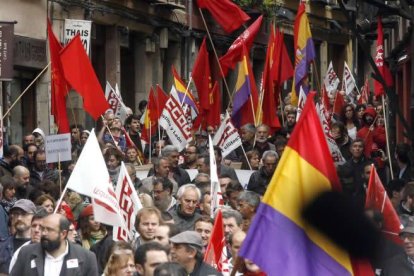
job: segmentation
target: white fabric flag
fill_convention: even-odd
[[[221,206],[223,205],[223,198],[218,178],[217,170],[217,166],[213,147],[213,143],[211,138],[209,135],[209,145],[210,167],[211,195],[211,218],[215,219],[214,218],[215,211]]]
[[[332,61],[330,63],[324,79],[324,83],[326,91],[328,92],[329,97],[333,97],[334,94],[337,89],[338,85],[339,85],[340,81],[336,73],[333,68]]]
[[[188,143],[192,140],[192,136],[191,129],[189,125],[186,117],[184,114],[180,104],[174,97],[170,96],[166,103],[160,118],[159,122],[160,126],[164,128],[173,145],[177,147],[179,151],[182,151]]]
[[[115,191],[121,211],[121,215],[124,217],[125,223],[124,227],[114,227],[113,232],[113,240],[116,241],[122,240],[127,242],[132,240],[134,236],[135,222],[136,216],[139,210],[143,207],[139,198],[137,192],[134,187],[124,163],[122,161],[116,188]]]
[[[298,121],[303,110],[304,106],[306,102],[307,97],[302,87],[303,86],[300,86],[300,90],[298,102],[297,111],[296,122]]]
[[[224,158],[234,150],[242,145],[241,139],[237,129],[234,126],[231,121],[230,115],[226,112],[226,116],[222,122],[213,139],[213,144],[220,147],[222,150],[222,157]]]
[[[346,62],[344,64],[344,69],[343,78],[342,83],[343,81],[343,88],[345,92],[348,97],[353,97],[352,94],[354,89],[357,87],[356,84],[355,80]]]
[[[79,193],[92,198],[95,220],[99,222],[114,226],[123,226],[125,222],[120,213],[119,205],[110,179],[109,174],[98,143],[94,130],[92,130],[67,184],[67,188],[75,191]]]

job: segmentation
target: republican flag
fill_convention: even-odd
[[[392,240],[398,244],[401,244],[401,240],[399,236],[401,224],[398,216],[390,200],[380,179],[374,166],[375,165],[371,165],[371,169],[366,196],[365,208],[372,208],[378,211],[382,214],[384,219],[383,224],[382,231],[386,237]]]
[[[109,107],[108,103],[106,100],[104,93],[97,77],[87,54],[86,53],[78,34],[70,41],[60,54],[60,57],[64,74],[66,80],[83,98],[83,104],[84,108],[91,116],[96,121]]]
[[[124,226],[125,222],[122,216],[118,201],[114,191],[104,159],[97,139],[94,130],[92,130],[75,166],[73,171],[67,183],[67,188],[77,192],[78,193],[92,198],[93,207],[95,220],[108,225],[117,226]],[[93,163],[93,169],[90,168]]]
[[[204,38],[199,50],[199,52],[193,68],[192,74],[192,78],[197,89],[198,96],[200,109],[208,110],[210,107],[210,103],[209,99],[210,91],[212,87],[211,78],[211,74],[209,61],[209,57],[206,45],[206,38]]]
[[[172,94],[170,96],[164,108],[159,121],[160,126],[164,128],[173,145],[177,147],[180,153],[185,147],[192,139],[191,127],[189,125],[186,117],[179,102],[175,98]]]
[[[258,19],[247,28],[233,43],[229,48],[226,54],[219,58],[219,62],[223,71],[223,77],[227,76],[228,70],[230,69],[234,69],[236,65],[243,57],[243,44],[249,51],[259,30],[263,19],[262,14]]]
[[[322,192],[333,190],[339,191],[341,187],[336,172],[313,101],[313,93],[311,93],[304,108],[303,113],[291,136],[254,218],[240,250],[239,255],[250,260],[259,266],[263,271],[269,275],[352,275],[352,268],[349,255],[326,238],[304,221],[302,217],[301,210]],[[309,139],[313,139],[310,146]]]
[[[204,262],[215,268],[224,275],[228,275],[230,273],[228,265],[228,260],[226,256],[226,246],[223,223],[222,214],[221,210],[219,209],[216,216],[213,228],[208,246],[204,255]]]
[[[225,157],[238,147],[242,146],[242,142],[239,134],[237,129],[233,125],[231,122],[230,117],[228,113],[226,113],[226,117],[222,122],[213,139],[213,144],[220,147],[222,151],[222,157]]]
[[[335,71],[334,72],[332,61],[330,63],[324,79],[324,86],[326,90],[331,97],[333,97],[334,93],[335,93],[340,82],[340,81]]]
[[[222,191],[221,193],[221,189],[218,178],[217,167],[214,151],[213,144],[211,137],[210,135],[209,137],[209,141],[210,171],[211,189],[210,187],[211,201],[211,218],[214,218],[214,215],[216,211],[220,206],[224,205]]]
[[[393,79],[390,71],[388,67],[385,63],[384,58],[385,53],[384,52],[384,46],[383,29],[382,24],[381,17],[378,17],[378,25],[377,30],[378,34],[377,39],[377,43],[375,61],[377,67],[379,71],[387,86],[392,86],[393,84]],[[375,80],[374,81],[374,92],[375,96],[380,96],[385,94],[384,88],[381,83]]]
[[[63,48],[53,32],[51,24],[48,18],[47,22],[47,26],[49,42],[49,46],[51,65],[51,112],[58,127],[58,133],[69,133],[70,131],[69,122],[67,117],[66,104],[66,100],[65,98],[70,88],[65,80],[60,59],[59,57],[59,53]]]
[[[291,100],[292,104],[297,105],[298,98],[300,90],[300,86],[302,86],[306,95],[309,90],[309,85],[307,84],[308,72],[310,63],[313,62],[316,56],[315,51],[312,35],[308,19],[306,12],[305,2],[301,1],[298,9],[295,21],[294,28],[294,40],[295,60],[294,79],[292,87],[292,91]]]
[[[113,232],[113,240],[118,241],[122,240],[126,242],[131,242],[134,238],[135,222],[136,216],[139,210],[143,207],[131,179],[125,166],[124,162],[121,162],[120,170],[115,192],[120,208],[121,214],[125,221],[124,227],[114,227]]]
[[[279,97],[281,84],[293,76],[293,68],[284,43],[284,34],[277,29],[276,33],[272,25],[271,35],[270,33],[262,82],[263,86],[261,108],[259,105],[258,112],[260,113],[257,117],[257,125],[262,123],[268,125],[271,129],[272,134],[276,130],[281,127],[277,113],[277,107],[279,104]]]
[[[238,6],[230,0],[197,0],[197,5],[198,3],[199,8],[206,9],[210,12],[212,16],[218,24],[222,27],[225,32],[230,33],[238,29],[244,23],[251,18]]]
[[[190,108],[191,106],[192,114],[192,118],[194,119],[199,113],[199,108],[197,103],[194,97],[191,92],[191,91],[187,90],[186,86],[183,80],[181,79],[174,66],[172,64],[172,72],[174,80],[174,84],[173,86],[178,97],[177,100],[181,105],[187,104]]]
[[[239,128],[247,123],[251,123],[255,124],[255,116],[257,107],[258,97],[256,87],[253,76],[252,71],[249,60],[249,56],[246,47],[243,47],[243,54],[242,59],[239,64],[238,77],[236,83],[235,92],[233,97],[232,120],[235,126]]]

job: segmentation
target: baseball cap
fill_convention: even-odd
[[[15,202],[15,203],[10,210],[10,211],[16,208],[20,208],[21,209],[27,213],[33,213],[33,215],[36,211],[36,207],[35,205],[32,201],[25,199],[21,199]]]
[[[172,243],[179,244],[189,244],[197,247],[201,249],[203,246],[202,240],[200,235],[198,232],[194,231],[184,231],[170,238],[170,240]]]

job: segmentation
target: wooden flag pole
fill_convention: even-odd
[[[51,62],[49,62],[42,70],[33,80],[25,89],[13,103],[10,107],[4,114],[2,118],[4,120],[7,115],[20,100],[24,95],[32,86],[40,77],[48,68],[51,64]]]
[[[58,167],[59,179],[60,193],[62,193],[62,184],[61,169],[61,163],[60,156],[60,152],[58,152]]]
[[[389,139],[388,124],[388,120],[386,115],[385,102],[385,95],[382,95],[382,103],[384,119],[385,130],[386,138],[386,143],[388,159],[390,168],[391,178],[393,181],[394,177],[393,168],[391,158],[390,146]]]

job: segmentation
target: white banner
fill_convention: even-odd
[[[46,163],[53,163],[57,162],[68,161],[72,159],[71,152],[71,133],[66,133],[62,134],[46,136],[45,144],[46,158]]]
[[[300,88],[298,103],[297,110],[296,122],[298,122],[301,114],[305,105],[307,97],[301,85]]]
[[[217,167],[211,136],[209,136],[209,142],[210,170],[211,190],[210,188],[211,198],[211,212],[210,214],[213,219],[216,211],[219,207],[220,206],[224,205],[223,198],[217,172]]]
[[[107,81],[105,89],[105,96],[110,107],[113,111],[115,116],[116,117],[120,118],[123,123],[127,117],[127,115],[126,106],[124,105],[117,83],[114,90],[108,81]]]
[[[342,79],[343,84],[343,88],[345,92],[348,97],[353,97],[352,95],[353,91],[356,87],[356,83],[351,71],[350,70],[346,62],[344,64],[344,68],[343,81]]]
[[[213,144],[220,147],[222,150],[222,157],[224,158],[234,150],[242,145],[242,142],[237,129],[235,128],[231,122],[231,119],[228,113],[227,113],[225,118],[222,122],[213,139]]]
[[[180,152],[184,149],[188,142],[192,141],[192,135],[191,130],[186,117],[183,112],[182,108],[175,98],[170,96],[161,115],[159,122],[160,126],[164,128],[173,145],[177,147]]]
[[[123,162],[122,162],[115,192],[121,210],[121,214],[125,221],[124,227],[114,227],[113,232],[113,240],[116,241],[122,240],[127,242],[132,241],[134,236],[135,222],[136,216],[139,210],[143,207],[136,191],[133,185],[126,168]]]
[[[71,19],[65,19],[64,40],[63,45],[67,45],[70,40],[78,34],[80,34],[80,38],[85,49],[89,57],[90,51],[91,26],[92,22],[92,21],[83,20]]]
[[[324,79],[324,82],[325,88],[328,93],[329,97],[333,97],[334,93],[335,93],[340,82],[340,81],[336,73],[333,68],[332,61],[330,63]]]

